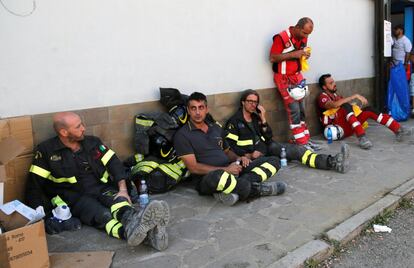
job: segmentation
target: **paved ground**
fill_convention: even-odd
[[[373,233],[372,228],[368,229],[364,235],[353,241],[337,256],[322,263],[319,267],[329,268],[333,267],[338,268],[365,267],[370,268],[409,268],[413,267],[414,259],[414,207],[409,208],[404,208],[396,210],[392,217],[386,225],[393,229],[391,233]]]
[[[346,174],[309,169],[298,164],[290,163],[288,168],[278,173],[272,180],[284,179],[289,185],[287,192],[282,196],[257,199],[249,203],[240,203],[231,208],[222,206],[211,197],[200,196],[188,185],[181,186],[169,193],[153,197],[167,200],[172,208],[172,220],[168,229],[170,234],[170,247],[164,252],[158,252],[146,246],[130,248],[123,242],[108,237],[102,232],[86,227],[77,232],[48,236],[49,252],[100,250],[112,250],[116,252],[113,262],[113,267],[238,267],[266,267],[296,248],[313,239],[376,201],[396,187],[414,177],[414,136],[409,137],[402,143],[395,142],[393,133],[381,126],[371,123],[367,134],[375,145],[369,152],[359,149],[356,138],[352,137],[345,140],[351,147],[352,170]],[[329,145],[325,144],[324,152],[335,152],[339,150],[339,141]],[[405,123],[409,128],[414,127],[414,120]]]

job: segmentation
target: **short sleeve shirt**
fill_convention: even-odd
[[[392,54],[393,60],[396,65],[400,62],[404,64],[405,60],[406,53],[410,53],[412,49],[412,45],[410,40],[404,35],[401,38],[397,39],[393,38]]]
[[[174,137],[174,147],[178,157],[191,154],[195,155],[197,162],[218,167],[228,166],[229,162],[229,159],[223,150],[230,148],[224,137],[224,132],[221,127],[216,124],[210,124],[207,133],[205,133],[201,130],[197,128],[190,121],[177,131]]]

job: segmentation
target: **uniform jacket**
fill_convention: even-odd
[[[227,122],[225,126],[226,134],[226,138],[231,148],[237,155],[242,156],[247,153],[251,153],[256,150],[261,152],[266,155],[267,151],[267,147],[266,143],[270,142],[272,139],[272,132],[271,128],[267,125],[261,124],[259,116],[255,113],[252,114],[252,122],[254,130],[250,128],[244,118],[242,109],[239,109]],[[255,134],[256,132],[260,138],[258,140],[254,140]]]
[[[58,137],[56,137],[39,144],[36,150],[33,162],[30,168],[29,176],[27,186],[26,198],[29,205],[34,208],[40,205],[44,206],[46,213],[53,205],[57,205],[55,197],[70,206],[77,201],[82,194],[82,189],[77,177],[79,173],[78,166],[74,158],[72,150],[65,146]],[[125,170],[121,162],[114,152],[103,144],[99,138],[92,136],[86,136],[81,142],[82,148],[87,156],[89,165],[99,184],[105,185],[109,183],[116,183],[121,180],[126,178]]]

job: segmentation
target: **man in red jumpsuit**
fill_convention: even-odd
[[[351,104],[357,101],[361,102],[362,106],[366,106],[368,102],[366,98],[358,94],[353,95],[345,98],[336,93],[337,89],[335,81],[330,74],[324,74],[319,79],[319,84],[323,91],[318,98],[318,105],[322,111],[321,121],[324,126],[331,124],[338,125],[344,129],[344,137],[351,136],[354,132],[359,139],[359,146],[363,149],[369,149],[372,147],[372,143],[367,138],[362,124],[370,118],[387,127],[393,132],[395,133],[397,141],[402,141],[402,137],[404,132],[400,124],[389,115],[384,113],[380,113],[368,106],[361,109]]]
[[[304,145],[309,149],[318,150],[319,146],[309,141],[310,135],[305,122],[305,111],[303,99],[297,100],[292,97],[289,93],[290,89],[297,87],[304,79],[301,72],[302,68],[301,63],[302,58],[308,59],[311,53],[306,49],[307,43],[307,37],[313,32],[313,23],[310,18],[304,17],[299,20],[295,26],[292,26],[273,37],[273,44],[270,53],[269,59],[273,63],[274,79],[275,84],[281,95],[287,112],[289,124],[296,144],[300,145]]]

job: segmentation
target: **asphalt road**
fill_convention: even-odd
[[[325,261],[317,267],[342,268],[373,267],[378,268],[382,267],[391,268],[414,268],[414,207],[397,209],[391,217],[386,225],[392,229],[392,233],[374,233],[371,227],[363,235],[349,243],[345,248],[341,250],[340,254]],[[413,202],[411,199],[411,206],[413,206]]]

